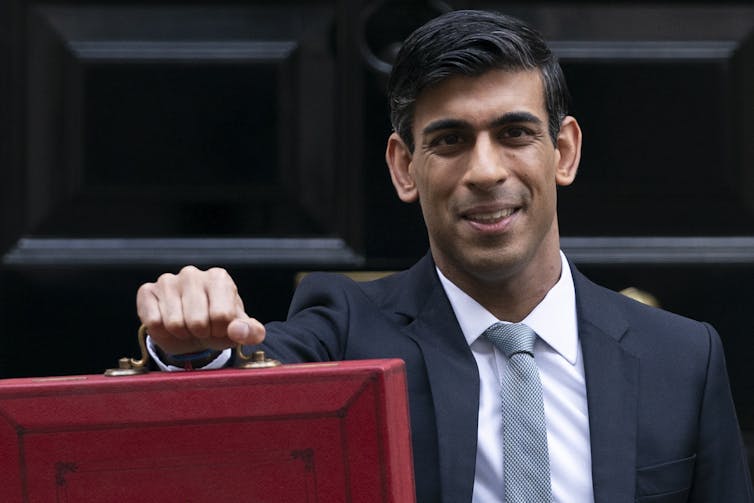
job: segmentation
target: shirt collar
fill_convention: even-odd
[[[534,330],[539,337],[573,365],[577,360],[578,344],[577,319],[574,284],[570,268],[564,254],[560,251],[561,263],[561,274],[559,279],[542,300],[522,321]],[[449,280],[437,269],[438,275],[469,346],[491,325],[499,320],[476,301]]]

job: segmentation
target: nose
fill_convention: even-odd
[[[504,182],[510,174],[505,164],[505,160],[499,144],[487,133],[479,135],[476,139],[474,146],[470,151],[468,164],[465,176],[466,184],[472,187],[483,190],[488,190]]]

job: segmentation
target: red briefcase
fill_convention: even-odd
[[[415,502],[404,364],[399,360],[366,360],[348,362],[288,365],[262,370],[229,369],[168,374],[157,372],[125,377],[83,376],[0,380],[0,500],[4,502],[112,502],[129,501],[314,503],[359,502]]]

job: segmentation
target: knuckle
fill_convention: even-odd
[[[235,295],[237,292],[237,288],[231,276],[224,268],[214,267],[207,271],[209,281],[213,286],[225,289],[229,289],[231,293]]]
[[[219,281],[225,281],[230,280],[230,276],[228,272],[224,268],[218,267],[212,267],[206,271],[209,276],[212,280]]]
[[[176,277],[174,274],[170,273],[162,273],[158,278],[156,283],[159,284],[172,284],[176,282]]]
[[[203,272],[195,266],[193,265],[186,265],[180,269],[179,274],[183,276],[188,275],[190,276]]]
[[[141,285],[140,286],[137,290],[137,296],[143,296],[151,294],[154,290],[156,285],[152,282],[148,282]]]

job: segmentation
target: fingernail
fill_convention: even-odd
[[[242,340],[246,340],[249,338],[251,330],[248,324],[243,322],[241,324],[240,322],[241,328],[239,331],[240,338],[244,339]]]

